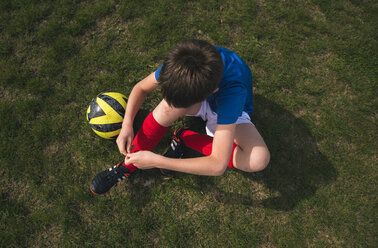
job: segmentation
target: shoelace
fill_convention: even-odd
[[[109,182],[113,183],[117,181],[121,181],[125,179],[130,175],[128,174],[123,172],[122,170],[123,169],[119,167],[123,165],[121,165],[117,166],[116,164],[113,168],[109,168],[109,171],[106,176]]]

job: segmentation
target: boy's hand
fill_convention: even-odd
[[[148,151],[139,151],[137,152],[128,154],[125,158],[125,164],[128,165],[128,164],[132,164],[139,169],[149,169],[154,168],[153,164],[155,160],[156,156],[158,156],[158,155],[152,152]]]
[[[131,146],[134,136],[134,132],[132,127],[128,127],[124,126],[126,127],[122,127],[121,131],[116,140],[117,145],[120,152],[122,154],[125,156],[130,153],[132,149]]]

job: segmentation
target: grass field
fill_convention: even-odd
[[[44,1],[32,0],[1,0],[0,8],[0,247],[377,247],[377,153],[378,3],[373,0],[296,0],[274,1],[266,0],[210,1],[158,0],[154,1],[98,0],[89,1],[71,0]],[[104,91],[117,91],[128,95],[135,84],[160,66],[168,50],[178,42],[189,38],[199,38],[235,51],[247,62],[253,72],[255,97],[253,120],[271,151],[271,163],[263,172],[251,174],[230,170],[220,177],[193,176],[179,173],[172,180],[164,180],[157,170],[138,172],[128,181],[121,183],[108,194],[94,197],[89,190],[89,182],[100,171],[122,160],[114,141],[101,140],[90,129],[85,119],[86,107],[93,97]],[[185,124],[203,133],[202,122],[187,117],[178,122],[156,148],[156,152],[163,153],[168,146],[173,128]],[[148,97],[135,123],[136,130],[146,115],[161,99],[157,91]]]

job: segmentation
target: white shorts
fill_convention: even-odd
[[[212,136],[213,138],[217,123],[217,113],[213,112],[208,102],[206,100],[202,102],[201,107],[197,114],[193,115],[188,115],[186,116],[190,116],[201,117],[205,122],[206,120],[206,131],[207,135]],[[247,123],[254,125],[251,120],[249,114],[244,111],[243,111],[241,116],[239,116],[236,122],[236,124]]]

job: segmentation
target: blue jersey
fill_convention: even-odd
[[[230,124],[235,123],[238,118],[242,114],[243,110],[249,114],[253,112],[253,102],[252,79],[251,71],[248,66],[236,53],[224,48],[216,47],[220,54],[221,54],[224,66],[224,72],[221,80],[218,86],[219,90],[211,95],[207,99],[212,110],[218,115],[217,124]],[[159,76],[162,66],[157,69],[155,73],[156,80],[158,81]]]

